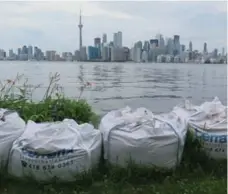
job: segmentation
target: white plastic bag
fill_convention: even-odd
[[[215,159],[223,159],[227,158],[227,107],[222,104],[216,96],[212,102],[206,102],[199,106],[193,106],[195,111],[191,111],[186,107],[175,107],[176,113],[180,115],[185,115],[186,112],[188,112],[188,116],[185,118],[188,124],[188,128],[190,132],[192,132],[195,137],[199,139],[202,143],[202,145],[205,150],[209,155],[211,157]]]
[[[21,137],[14,142],[10,155],[8,170],[10,174],[20,178],[25,177],[31,177],[37,180],[46,181],[55,178],[62,181],[71,181],[75,180],[75,176],[90,169],[99,163],[101,155],[102,138],[100,131],[94,129],[93,125],[87,124],[78,125],[74,120],[65,119],[65,120],[61,122],[36,124],[32,121],[29,121],[24,132]]]
[[[103,134],[104,148],[104,158],[113,164],[117,164],[126,167],[127,163],[131,161],[137,164],[141,164],[151,166],[155,166],[167,168],[172,168],[179,164],[183,151],[186,133],[187,131],[184,122],[177,117],[176,114],[172,113],[155,116],[148,110],[144,108],[140,108],[133,112],[128,106],[126,108],[109,112],[102,119],[99,128]]]
[[[9,153],[13,143],[17,137],[18,138],[24,131],[25,127],[25,123],[24,121],[16,112],[5,109],[0,109],[0,166],[1,168],[5,168],[7,164],[8,160]]]

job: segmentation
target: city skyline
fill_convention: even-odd
[[[166,37],[172,37],[176,34],[180,35],[181,42],[187,46],[191,40],[193,43],[193,48],[202,51],[204,42],[207,42],[208,50],[212,50],[217,47],[221,53],[221,47],[226,47],[226,22],[224,25],[225,18],[222,16],[226,13],[224,9],[226,2],[183,2],[179,3],[173,2],[125,2],[132,11],[137,6],[139,10],[132,19],[132,15],[126,7],[124,11],[122,9],[123,2],[70,2],[66,3],[60,2],[56,3],[52,2],[1,2],[0,11],[0,15],[6,17],[6,22],[1,25],[0,34],[3,40],[1,46],[7,50],[12,48],[16,49],[21,45],[36,45],[46,50],[57,50],[58,52],[71,51],[78,49],[79,41],[78,21],[79,15],[79,3],[82,4],[83,30],[83,46],[87,46],[92,45],[94,37],[101,37],[103,33],[107,34],[108,42],[113,41],[113,32],[120,31],[123,33],[123,46],[133,47],[134,42],[148,40],[155,37],[159,32]],[[190,27],[187,25],[189,20],[180,19],[186,22],[178,31],[178,27],[181,23],[173,20],[172,27],[167,26],[170,17],[165,19],[165,13],[169,6],[168,14],[177,13],[169,16],[175,16],[177,19],[178,12],[183,13],[186,7],[193,8],[192,13],[200,6],[206,8],[206,12],[204,11],[190,14],[188,18],[196,18],[200,15],[199,22],[204,14],[204,20],[211,23],[209,32],[205,34],[205,29],[200,29],[198,24],[198,32],[190,33],[180,33],[186,31],[186,29],[196,29],[197,24],[193,23]],[[157,9],[160,7],[164,20],[158,17],[150,17],[147,12],[147,18],[143,17],[141,11],[143,8],[146,13],[148,5],[154,7],[153,12],[159,16]],[[7,29],[15,30],[19,31],[13,37],[7,38],[12,32],[6,32]],[[20,7],[13,15],[9,9]],[[150,24],[149,27],[143,28],[144,24]],[[52,16],[43,20],[48,14]],[[50,28],[47,28],[47,24],[49,24],[51,18]],[[204,22],[201,26],[208,27]],[[16,15],[18,20],[12,20]],[[106,25],[109,20],[112,25]],[[12,26],[14,22],[18,21],[16,25]],[[115,25],[113,22],[120,22]],[[43,25],[44,28],[37,28]],[[37,14],[42,12],[42,16]],[[169,31],[171,27],[174,31]],[[54,29],[55,33],[51,34]],[[30,17],[25,17],[30,14]],[[55,5],[54,7],[49,5]],[[110,12],[110,6],[112,9]],[[2,13],[1,9],[4,9]]]

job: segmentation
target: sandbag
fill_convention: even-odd
[[[99,163],[101,155],[102,138],[100,131],[94,129],[93,125],[87,124],[78,125],[74,120],[66,119],[61,122],[47,123],[36,124],[32,121],[28,121],[25,131],[14,143],[11,150],[10,155],[8,169],[9,174],[21,178],[30,177],[36,180],[43,181],[48,181],[54,178],[60,181],[71,181],[75,180],[76,176],[89,170],[94,167]]]
[[[17,138],[22,134],[25,129],[25,123],[24,121],[16,112],[8,110],[9,109],[0,109],[0,166],[1,168],[5,168],[7,165],[9,153],[13,143],[15,140]]]
[[[209,102],[205,102],[199,106],[191,105],[191,109],[190,106],[175,107],[174,110],[178,115],[185,115],[186,122],[188,123],[188,129],[194,136],[196,138],[201,142],[204,150],[208,153],[209,157],[216,159],[227,159],[227,106],[222,105],[222,104],[216,96],[213,101]]]
[[[171,168],[175,167],[180,163],[183,151],[187,129],[183,121],[175,113],[171,113],[153,116],[153,113],[145,108],[139,108],[134,111],[129,107],[127,107],[122,109],[109,112],[102,119],[99,128],[103,134],[104,152],[104,157],[109,163],[126,167],[130,161],[136,164],[141,164],[145,166],[155,166],[165,168]]]

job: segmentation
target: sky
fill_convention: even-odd
[[[102,37],[103,32],[107,34],[108,41],[113,41],[113,32],[122,31],[123,35],[123,46],[132,47],[135,42],[148,40],[153,38],[159,33],[166,37],[172,37],[176,34],[180,35],[180,42],[188,47],[189,41],[193,41],[193,48],[202,51],[204,42],[207,42],[209,51],[218,48],[220,52],[223,47],[227,47],[227,1],[122,1],[27,1],[4,1],[0,0],[0,48],[7,50],[11,48],[15,50],[24,45],[30,45],[37,46],[44,50],[55,50],[58,52],[72,52],[79,48],[79,32],[78,27],[80,7],[82,10],[83,35],[83,46],[94,45],[94,37]]]

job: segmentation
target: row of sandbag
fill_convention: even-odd
[[[101,155],[102,141],[104,148],[104,158],[113,164],[118,164],[125,167],[130,159],[136,164],[151,165],[167,168],[172,168],[178,165],[181,160],[184,147],[187,130],[191,130],[194,134],[204,142],[204,146],[212,158],[226,158],[227,136],[227,107],[223,106],[217,97],[212,102],[206,102],[199,106],[195,106],[186,101],[183,105],[177,106],[169,113],[154,115],[151,111],[144,108],[139,108],[134,111],[129,107],[109,112],[102,119],[99,128],[101,130],[95,130],[91,124],[86,124],[78,125],[74,120],[66,119],[60,122],[48,123],[35,123],[32,121],[24,122],[17,113],[0,108],[0,166],[7,166],[9,174],[20,178],[31,177],[37,180],[49,180],[53,178],[68,181],[74,180],[76,175],[97,165],[100,161]]]

